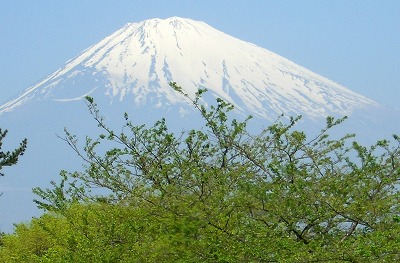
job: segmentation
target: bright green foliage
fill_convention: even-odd
[[[246,127],[247,122],[229,121],[228,112],[234,108],[220,99],[208,109],[201,104],[201,95],[206,91],[200,90],[192,101],[205,121],[205,127],[178,135],[170,133],[163,118],[150,128],[134,125],[125,113],[126,124],[122,133],[117,133],[107,127],[92,98],[86,98],[90,111],[103,133],[96,139],[87,138],[82,152],[76,137],[67,132],[65,140],[87,164],[84,172],[61,172],[61,183],[52,182],[53,189],[34,189],[41,199],[35,202],[49,213],[25,225],[18,225],[14,234],[1,238],[0,261],[5,262],[364,262],[400,262],[400,213],[399,209],[400,139],[394,135],[395,142],[381,141],[368,148],[350,142],[351,135],[334,141],[326,134],[331,127],[340,124],[341,120],[327,119],[327,128],[314,138],[308,139],[305,133],[293,129],[298,119],[291,119],[288,124],[277,122],[255,136],[248,133]],[[171,83],[173,88],[189,98],[176,83]]]
[[[19,147],[12,151],[13,152],[7,151],[2,151],[2,149],[3,141],[9,131],[0,129],[0,171],[3,167],[7,166],[11,166],[17,163],[20,156],[23,155],[26,149],[27,143],[27,139],[25,139],[20,143]],[[0,175],[1,176],[5,175],[0,172]]]

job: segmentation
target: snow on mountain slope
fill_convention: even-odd
[[[291,115],[302,114],[312,119],[333,115],[351,115],[354,110],[372,107],[381,107],[377,103],[312,72],[276,54],[247,42],[242,41],[216,30],[205,23],[177,17],[165,19],[152,19],[137,23],[130,23],[83,52],[78,57],[67,62],[65,66],[34,86],[26,90],[22,95],[0,107],[0,114],[11,111],[32,100],[52,100],[60,102],[66,102],[79,99],[95,91],[110,97],[111,101],[132,100],[136,106],[165,107],[179,103],[188,103],[168,86],[168,82],[175,81],[185,89],[189,94],[193,94],[200,87],[209,89],[214,97],[220,97],[236,105],[237,109],[245,114],[250,114],[271,120],[280,114]]]

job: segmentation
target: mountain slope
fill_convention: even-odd
[[[113,102],[127,99],[133,101],[136,106],[163,107],[185,101],[167,86],[169,81],[177,81],[189,94],[193,94],[200,86],[210,90],[215,97],[220,97],[236,105],[237,109],[245,113],[272,120],[279,114],[294,115],[300,114],[313,118],[330,115],[350,115],[354,110],[372,107],[380,107],[378,104],[265,49],[229,36],[201,22],[174,17],[165,20],[155,19],[129,24],[88,49],[76,58],[68,62],[64,67],[29,89],[18,98],[0,107],[0,114],[11,110],[31,100],[52,100],[60,102],[66,102],[79,99],[96,91],[109,97]]]

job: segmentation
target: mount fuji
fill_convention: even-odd
[[[400,112],[386,107],[261,47],[235,38],[213,28],[205,23],[183,18],[173,17],[166,19],[154,19],[129,24],[84,51],[61,68],[28,89],[14,99],[0,106],[0,128],[7,128],[14,137],[14,143],[26,137],[29,141],[27,152],[18,165],[4,171],[7,176],[0,181],[0,192],[4,193],[0,200],[5,209],[0,221],[0,230],[8,231],[12,223],[28,219],[32,215],[39,215],[32,202],[31,187],[46,186],[50,180],[54,180],[61,169],[78,169],[81,162],[55,134],[63,134],[64,126],[83,139],[96,133],[96,125],[89,117],[82,99],[89,94],[99,105],[110,123],[117,125],[124,111],[130,113],[134,122],[151,124],[164,116],[175,129],[186,129],[199,122],[199,115],[195,115],[193,108],[185,97],[175,92],[167,83],[175,81],[191,96],[200,88],[208,89],[203,102],[211,105],[217,96],[235,105],[235,113],[239,116],[253,115],[256,122],[265,127],[282,114],[288,116],[303,115],[301,124],[305,127],[323,128],[326,116],[349,116],[349,120],[345,122],[343,134],[350,131],[360,134],[369,142],[387,137],[400,131],[400,124],[394,121],[400,117]]]
[[[378,104],[267,50],[224,34],[204,23],[182,18],[173,17],[165,20],[154,19],[136,23],[130,23],[85,51],[76,58],[70,61],[62,68],[27,90],[22,95],[0,107],[0,114],[11,111],[22,105],[31,101],[44,101],[67,102],[81,99],[88,94],[98,93],[108,96],[111,101],[130,100],[134,106],[164,107],[181,103],[182,99],[168,86],[168,82],[175,81],[192,94],[200,87],[209,89],[213,96],[220,97],[236,106],[239,111],[270,120],[275,118],[276,114],[295,115],[302,114],[313,119],[329,115],[348,115],[359,109],[371,107],[380,108]]]

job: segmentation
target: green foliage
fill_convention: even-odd
[[[218,98],[216,105],[208,108],[201,103],[201,96],[206,90],[199,90],[192,101],[205,121],[205,127],[176,135],[170,132],[163,118],[148,129],[145,125],[134,125],[125,113],[126,122],[121,133],[115,132],[105,124],[92,98],[87,98],[88,108],[102,132],[96,139],[86,138],[85,146],[81,147],[76,137],[67,131],[64,139],[85,162],[85,172],[62,172],[60,182],[52,182],[52,189],[33,189],[40,199],[35,202],[48,213],[24,226],[18,224],[14,234],[3,236],[0,243],[0,261],[5,262],[396,262],[400,260],[400,214],[399,209],[400,139],[394,135],[394,142],[380,141],[368,148],[351,141],[351,134],[336,140],[329,138],[328,130],[344,121],[328,118],[326,128],[310,140],[304,132],[293,130],[299,118],[292,118],[288,123],[276,122],[257,135],[249,134],[246,127],[250,117],[243,122],[228,119],[228,113],[234,107]],[[170,84],[174,89],[190,99],[175,82]]]
[[[19,147],[12,151],[2,151],[3,141],[9,131],[0,129],[0,172],[3,167],[7,166],[11,166],[17,163],[20,156],[23,155],[26,149],[27,143],[27,139],[25,139],[20,143]],[[2,173],[0,173],[0,177],[1,176],[5,175]]]

